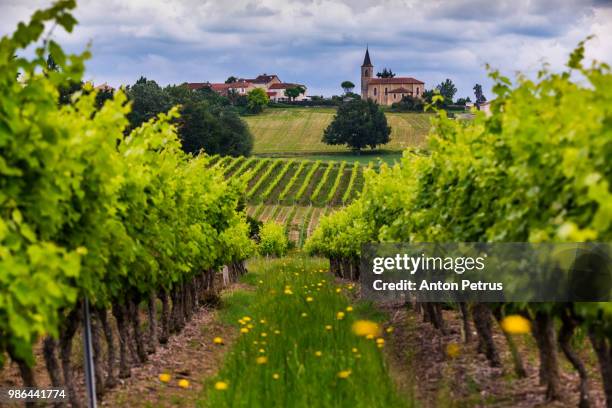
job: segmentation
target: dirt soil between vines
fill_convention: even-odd
[[[503,368],[491,368],[484,355],[477,352],[477,337],[472,323],[472,341],[467,344],[463,341],[461,316],[456,312],[445,310],[443,314],[450,333],[443,335],[430,324],[423,322],[421,316],[408,308],[395,305],[380,306],[390,315],[390,323],[394,330],[387,350],[391,372],[402,392],[407,395],[415,395],[419,407],[514,407],[518,408],[535,407],[578,407],[579,381],[578,375],[564,357],[559,355],[563,398],[559,401],[545,402],[545,387],[539,384],[538,364],[539,360],[535,344],[529,335],[515,338],[527,371],[527,378],[519,379],[514,374],[511,356],[502,332],[495,326],[494,340],[502,359]],[[592,407],[605,407],[605,400],[594,354],[585,338],[584,345],[578,351],[589,372],[589,386]],[[447,355],[447,346],[452,343],[458,345],[460,351],[457,357],[452,358]]]

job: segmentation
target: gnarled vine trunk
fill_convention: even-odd
[[[561,396],[557,346],[553,317],[548,314],[543,312],[536,312],[533,334],[536,340],[540,356],[540,380],[542,385],[546,385],[546,401],[558,400]]]
[[[478,346],[478,351],[484,353],[492,367],[501,367],[501,361],[492,336],[492,318],[490,308],[482,303],[474,303],[472,309],[473,318],[479,341]]]

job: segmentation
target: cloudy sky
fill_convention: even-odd
[[[597,35],[587,47],[587,57],[612,63],[612,0],[298,0],[81,0],[75,14],[80,24],[70,36],[56,30],[53,35],[70,51],[79,51],[91,43],[93,58],[89,61],[87,78],[99,83],[106,82],[114,86],[133,83],[141,74],[162,84],[189,82],[222,82],[230,75],[248,78],[260,73],[277,73],[283,81],[305,83],[309,94],[337,95],[340,81],[350,80],[359,86],[359,67],[362,63],[365,46],[369,44],[372,61],[377,70],[387,66],[399,75],[411,76],[424,81],[427,89],[447,78],[452,78],[459,88],[458,96],[471,95],[474,82],[489,86],[484,65],[489,64],[510,75],[517,71],[533,74],[546,62],[554,69],[561,69],[573,47],[588,35]],[[19,21],[26,19],[37,8],[51,3],[43,0],[0,0],[0,34],[11,32]]]

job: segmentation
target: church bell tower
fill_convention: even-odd
[[[361,95],[362,99],[366,99],[367,97],[368,84],[368,80],[373,77],[373,70],[374,68],[372,64],[370,59],[368,47],[366,47],[366,51],[363,63],[361,67]]]

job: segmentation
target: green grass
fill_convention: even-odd
[[[375,342],[352,334],[351,327],[360,312],[372,317],[371,305],[365,304],[355,306],[355,312],[347,312],[354,286],[336,285],[328,274],[319,272],[328,268],[327,263],[319,259],[295,257],[271,260],[261,259],[249,263],[249,280],[257,286],[253,292],[236,292],[224,297],[221,318],[240,328],[247,328],[248,333],[242,333],[229,352],[220,371],[207,382],[200,406],[219,407],[400,407],[411,405],[399,396],[389,375],[382,351]],[[228,384],[228,390],[216,390],[214,386],[219,380]],[[346,379],[338,376],[340,371],[351,372]],[[340,310],[346,314],[341,320],[336,317]],[[307,302],[309,296],[314,300]]]
[[[333,155],[333,160],[349,160],[349,156],[354,156],[357,161],[360,156],[353,155],[344,146],[330,146],[321,142],[323,132],[332,120],[335,113],[335,108],[278,108],[266,110],[263,114],[244,117],[255,139],[253,153],[257,155],[262,154],[320,154],[341,153],[348,156],[339,158]],[[396,113],[386,112],[388,125],[392,127],[391,141],[379,155],[384,156],[390,151],[397,152],[409,147],[424,147],[426,136],[429,130],[430,114],[412,113]]]

